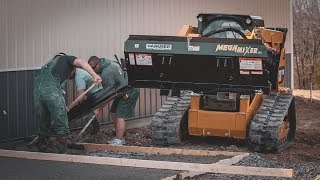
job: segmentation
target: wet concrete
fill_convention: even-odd
[[[159,179],[178,174],[178,173],[182,171],[162,170],[155,169],[137,168],[128,167],[112,166],[104,165],[86,164],[66,162],[62,162],[46,161],[23,159],[11,158],[0,157],[0,179],[11,180],[106,180],[110,179],[114,180],[121,179]]]
[[[117,152],[97,151],[87,151],[82,154],[89,156],[109,157],[116,158],[138,159],[143,160],[167,161],[174,162],[196,163],[205,164],[212,164],[224,159],[231,158],[231,157],[219,155],[217,156],[203,156],[183,155],[179,155],[175,154],[169,155],[154,154],[138,153]],[[74,153],[76,152],[71,152]]]
[[[62,162],[46,161],[0,157],[0,180],[4,179],[15,180],[58,180],[78,180],[87,179],[91,180],[118,179],[160,179],[178,174],[183,171],[164,170],[156,169],[126,167],[105,165],[86,164],[67,162]],[[68,149],[68,154],[107,157],[121,158],[138,159],[149,160],[166,161],[211,164],[217,162],[222,159],[231,158],[224,156],[196,156],[174,155],[152,155],[141,153],[110,152],[102,151],[87,151]],[[0,148],[19,151],[38,151],[34,146],[30,148],[26,146],[27,142],[23,140],[19,141],[11,142],[7,144],[4,143],[0,144]]]

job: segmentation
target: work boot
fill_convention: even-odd
[[[39,152],[46,152],[48,151],[49,141],[49,137],[48,135],[44,135],[40,134],[39,133],[38,138],[35,143],[35,145],[37,148]]]
[[[50,150],[51,152],[56,153],[62,154],[66,153],[67,149],[68,139],[68,134],[63,134],[65,135],[56,135],[51,137],[50,139],[51,143]]]
[[[90,131],[91,135],[94,135],[99,133],[100,131],[101,133],[100,125],[99,121],[95,118],[91,123]]]

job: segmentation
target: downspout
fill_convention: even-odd
[[[293,89],[294,89],[294,61],[293,57],[294,59],[293,53],[294,55],[293,50],[294,50],[293,47],[293,0],[289,0],[289,8],[290,24],[290,43],[291,59],[291,71],[290,88]]]

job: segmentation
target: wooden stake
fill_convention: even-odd
[[[239,162],[240,160],[249,155],[249,153],[244,153],[244,154],[233,157],[234,158],[220,160],[219,162],[211,164],[214,165],[225,165],[230,166]],[[198,172],[186,171],[176,175],[161,179],[164,180],[173,180],[177,178],[177,177],[181,177],[183,179],[187,177],[192,177],[206,173],[207,172]]]

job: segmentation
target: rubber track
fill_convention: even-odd
[[[180,144],[183,137],[187,132],[187,120],[185,116],[190,106],[191,92],[189,91],[181,91],[180,97],[168,97],[166,102],[162,106],[158,112],[156,112],[152,120],[151,127],[153,144],[158,145],[165,145]]]
[[[251,148],[255,151],[278,151],[289,143],[288,141],[286,144],[279,144],[279,132],[281,124],[285,117],[287,113],[294,95],[289,94],[271,93],[264,99],[257,113],[253,119],[252,119],[249,131],[249,143]]]

